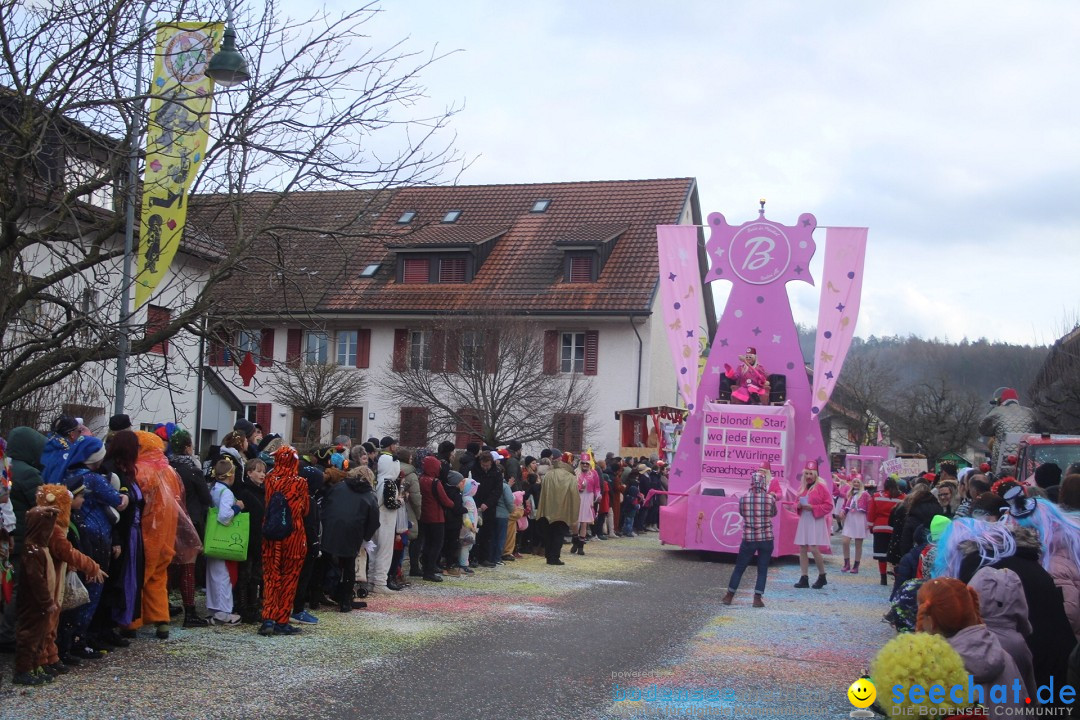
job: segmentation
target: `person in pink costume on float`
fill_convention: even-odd
[[[758,363],[756,348],[748,347],[745,354],[738,356],[740,364],[737,369],[726,363],[724,365],[726,377],[732,381],[732,390],[731,397],[733,403],[744,404],[752,403],[759,404],[768,404],[770,392],[767,371]]]

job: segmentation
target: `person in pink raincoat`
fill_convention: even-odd
[[[755,348],[748,347],[745,354],[738,356],[740,363],[738,368],[732,368],[728,363],[724,365],[726,377],[732,381],[732,402],[739,404],[768,404],[770,391],[767,371],[757,361],[757,353]]]
[[[830,545],[830,529],[832,509],[832,497],[825,483],[819,478],[816,461],[808,461],[802,472],[802,482],[795,502],[799,517],[794,540],[795,544],[799,546],[801,577],[794,587],[820,589],[827,584],[823,557],[820,547]],[[811,587],[808,578],[808,556],[812,552],[819,576]]]

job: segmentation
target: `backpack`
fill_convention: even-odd
[[[397,491],[397,482],[388,478],[384,483],[383,492],[383,506],[389,510],[395,510],[401,507],[402,503]]]
[[[271,495],[266,507],[262,531],[263,538],[272,541],[284,540],[293,530],[291,513],[286,498],[282,492],[276,491]]]

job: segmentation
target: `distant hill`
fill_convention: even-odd
[[[893,369],[903,384],[912,384],[944,377],[957,388],[972,391],[977,397],[989,399],[997,388],[1005,386],[1018,390],[1022,404],[1032,404],[1028,392],[1049,352],[1049,347],[1020,345],[989,341],[985,339],[947,343],[937,340],[929,340],[913,337],[872,337],[866,340],[854,338],[849,356],[864,355],[874,356],[878,361]],[[811,365],[814,343],[814,328],[799,326],[800,342],[806,362]]]

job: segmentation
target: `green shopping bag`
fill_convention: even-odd
[[[208,512],[204,543],[204,553],[207,557],[227,560],[246,561],[248,552],[250,517],[249,513],[239,513],[235,515],[229,525],[222,525],[218,520],[218,508],[211,508]]]

